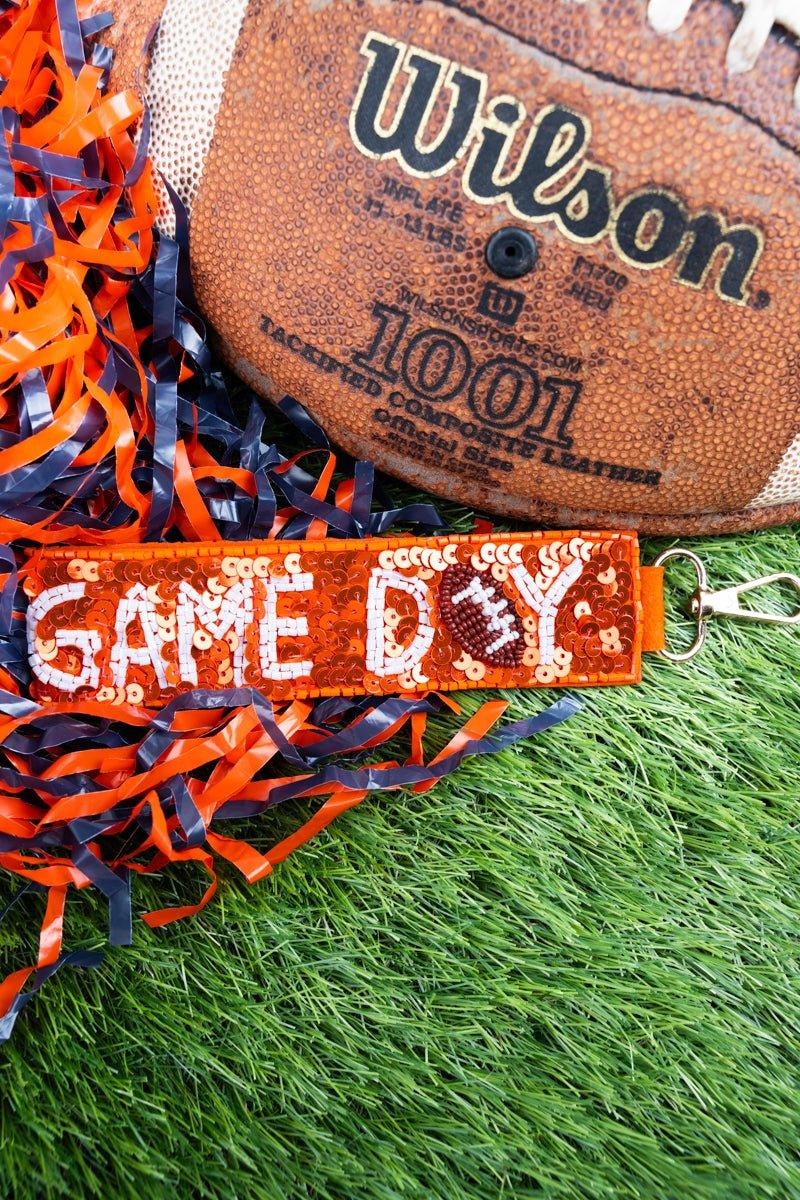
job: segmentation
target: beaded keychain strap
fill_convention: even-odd
[[[628,532],[586,533],[569,532],[293,542],[169,544],[106,548],[62,548],[39,551],[26,568],[28,646],[36,698],[44,702],[79,698],[156,707],[191,687],[255,686],[275,701],[327,696],[461,690],[478,686],[495,688],[627,684],[640,680],[642,650],[663,647],[663,612],[660,568],[641,568],[636,534]]]

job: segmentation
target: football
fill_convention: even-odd
[[[492,666],[508,667],[518,665],[521,660],[524,648],[522,620],[509,603],[502,590],[489,574],[487,579],[473,567],[463,564],[452,564],[446,568],[442,576],[439,601],[442,622],[461,647],[474,659]]]
[[[652,532],[716,532],[794,520],[800,512],[800,65],[798,0],[535,0],[114,0],[115,86],[141,84],[150,103],[153,160],[189,210],[193,274],[199,303],[231,368],[261,394],[298,396],[339,445],[418,486],[509,517],[560,526],[634,526]]]

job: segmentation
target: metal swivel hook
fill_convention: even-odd
[[[690,597],[687,605],[688,613],[696,619],[695,637],[688,650],[680,652],[665,649],[660,652],[662,656],[672,662],[683,662],[691,660],[702,648],[705,642],[709,618],[725,617],[744,621],[780,625],[800,625],[800,577],[784,572],[762,577],[748,582],[714,591],[708,590],[708,578],[704,563],[694,552],[680,547],[665,550],[656,560],[654,565],[659,567],[672,558],[688,559],[693,565],[697,579],[697,587]],[[741,596],[776,582],[786,584],[795,589],[798,597],[796,610],[788,614],[761,610],[741,606]]]

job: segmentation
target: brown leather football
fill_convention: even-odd
[[[133,82],[149,25],[162,21],[142,75],[152,108],[153,158],[190,209],[193,273],[201,306],[234,370],[265,395],[296,394],[344,448],[428,489],[516,518],[560,525],[633,525],[650,531],[731,531],[794,519],[800,511],[800,116],[794,91],[800,67],[797,0],[652,0],[284,0],[115,0],[116,84]]]

